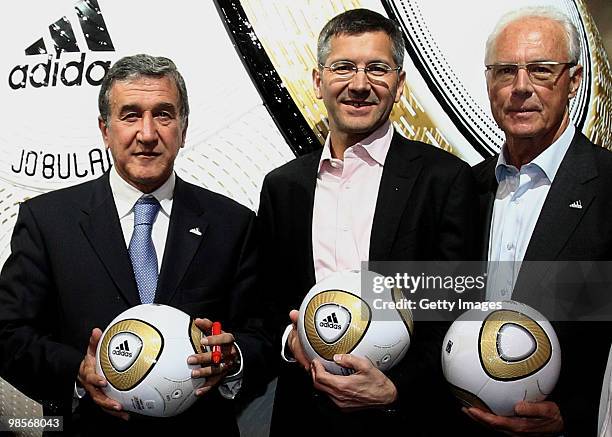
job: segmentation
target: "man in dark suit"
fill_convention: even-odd
[[[557,388],[546,402],[520,402],[515,406],[516,417],[500,417],[475,408],[464,410],[471,418],[490,427],[486,435],[495,433],[491,429],[513,435],[545,435],[586,436],[595,435],[597,423],[597,406],[609,342],[608,327],[601,324],[574,321],[589,315],[599,305],[607,303],[604,294],[597,297],[574,276],[571,288],[548,290],[541,278],[552,277],[549,283],[562,284],[562,270],[555,261],[587,261],[610,260],[612,256],[612,228],[608,217],[612,202],[612,154],[591,142],[570,123],[569,100],[575,96],[582,80],[582,67],[579,63],[580,42],[576,28],[566,16],[554,8],[527,8],[512,12],[502,18],[489,38],[485,57],[488,93],[494,118],[507,137],[500,155],[489,158],[474,168],[480,191],[483,239],[482,252],[484,258],[512,273],[494,280],[490,271],[487,298],[491,300],[513,299],[531,305],[552,319],[561,344],[562,368]],[[570,264],[563,264],[573,272],[579,271]],[[551,262],[537,265],[531,261]]]
[[[447,394],[439,366],[443,328],[416,323],[414,340],[403,362],[384,375],[366,359],[348,354],[336,356],[336,363],[356,371],[348,377],[329,374],[318,361],[309,362],[305,357],[296,332],[297,309],[308,290],[317,282],[336,271],[360,268],[360,261],[457,260],[471,258],[477,200],[469,167],[456,157],[429,145],[406,139],[393,130],[389,117],[393,105],[402,95],[405,73],[402,69],[404,46],[401,32],[392,21],[370,10],[357,9],[340,14],[325,25],[319,37],[317,54],[319,66],[313,70],[313,83],[317,98],[322,99],[328,113],[329,133],[323,149],[292,161],[268,174],[264,181],[258,215],[261,242],[260,247],[262,280],[271,295],[274,317],[272,325],[284,349],[276,392],[271,434],[286,435],[285,420],[290,417],[302,433],[351,434],[379,433],[397,429],[401,419],[413,435],[427,434],[436,435],[435,428],[440,422],[429,415]],[[406,417],[396,415],[398,407]]]
[[[253,306],[256,266],[253,212],[227,198],[181,180],[173,171],[174,161],[185,140],[189,110],[185,82],[172,61],[167,58],[138,55],[119,59],[104,78],[99,95],[99,126],[106,146],[110,149],[115,164],[110,171],[97,180],[39,196],[22,204],[11,242],[11,254],[2,271],[0,285],[0,375],[32,397],[43,402],[47,413],[64,415],[64,427],[72,433],[114,435],[173,432],[195,426],[233,435],[238,433],[230,399],[240,390],[248,390],[254,375],[264,374],[264,342],[260,340],[256,321],[248,316]],[[107,383],[95,371],[95,350],[103,328],[126,308],[149,302],[171,305],[193,316],[220,320],[227,332],[205,338],[209,345],[222,345],[223,361],[220,366],[212,366],[210,352],[183,358],[202,367],[192,372],[194,378],[207,378],[196,394],[201,397],[191,409],[171,419],[157,419],[124,412],[119,403],[105,396],[101,389]],[[195,319],[200,328],[210,334],[211,320]],[[238,371],[231,387],[222,379]],[[137,226],[149,226],[144,235]],[[147,209],[152,215],[145,219]]]

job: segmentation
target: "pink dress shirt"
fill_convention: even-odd
[[[316,184],[312,224],[312,237],[315,274],[317,282],[323,279],[333,272],[360,268],[360,263],[369,259],[370,238],[380,182],[386,157],[389,149],[394,131],[390,122],[386,122],[369,136],[345,150],[343,159],[332,158],[329,134],[326,140],[320,161]]]

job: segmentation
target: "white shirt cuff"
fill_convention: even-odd
[[[86,390],[82,387],[79,387],[76,381],[75,380],[74,388],[74,392],[73,397],[77,398],[78,399],[82,399],[87,394]]]
[[[86,390],[82,387],[78,387],[77,381],[75,381],[73,395],[72,403],[71,408],[72,406],[72,412],[74,412],[78,406],[79,404],[80,399],[84,398],[87,394]]]
[[[240,348],[236,342],[233,343],[238,351],[238,359],[239,367],[237,371],[232,374],[225,377],[218,387],[219,393],[226,399],[234,399],[238,395],[242,385],[243,371],[243,356]]]
[[[282,336],[281,343],[281,355],[282,359],[286,362],[292,363],[298,361],[291,355],[291,351],[287,349],[287,343],[288,337],[293,328],[293,324],[289,324],[286,328]]]

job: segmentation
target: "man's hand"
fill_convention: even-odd
[[[202,346],[209,346],[211,351],[190,356],[187,361],[190,364],[199,364],[203,367],[192,371],[192,378],[206,378],[206,382],[195,391],[196,396],[202,396],[218,384],[228,373],[235,361],[238,352],[234,344],[234,338],[232,334],[221,331],[220,335],[209,335],[201,340]],[[196,326],[205,333],[210,333],[212,330],[212,320],[199,318],[195,320]],[[220,344],[222,356],[220,365],[215,365],[212,360],[212,346]]]
[[[348,354],[336,354],[333,359],[337,364],[345,368],[353,369],[356,373],[346,376],[330,374],[317,359],[313,360],[311,371],[314,387],[318,390],[326,393],[337,406],[344,409],[354,409],[388,405],[397,400],[397,390],[395,386],[381,371],[374,367],[368,359]]]
[[[287,341],[288,346],[297,362],[306,370],[310,370],[311,364],[305,354],[299,339],[297,332],[297,324],[299,315],[299,311],[295,310],[291,310],[289,314],[290,319],[292,323],[293,327],[288,336]]]
[[[78,382],[87,392],[94,402],[106,412],[112,415],[125,420],[129,420],[129,414],[123,411],[120,403],[106,396],[101,387],[106,387],[107,381],[103,377],[97,374],[95,369],[96,363],[96,349],[99,341],[102,335],[102,331],[96,327],[92,332],[86,354],[79,367]]]
[[[516,404],[514,410],[517,416],[513,417],[505,417],[489,413],[477,408],[463,408],[463,411],[474,420],[490,427],[496,430],[512,436],[545,436],[556,435],[563,432],[564,424],[560,411],[556,403],[548,401],[540,402],[531,402],[521,401]]]

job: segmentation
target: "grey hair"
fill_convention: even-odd
[[[98,99],[98,105],[100,116],[108,127],[110,120],[110,92],[115,82],[120,81],[126,81],[141,77],[153,77],[158,78],[167,77],[174,81],[178,91],[179,97],[179,116],[184,126],[189,114],[189,108],[188,97],[185,83],[183,78],[173,61],[164,57],[157,57],[145,54],[138,54],[131,56],[127,56],[120,59],[112,66],[106,74],[101,84]]]
[[[331,40],[334,35],[360,35],[367,32],[383,31],[388,35],[392,43],[392,53],[393,59],[397,66],[403,66],[405,46],[401,30],[396,23],[380,14],[376,12],[366,9],[353,9],[340,14],[328,21],[319,34],[317,46],[317,59],[318,63],[324,65],[331,51]]]
[[[538,6],[534,7],[526,7],[511,11],[502,16],[487,39],[485,53],[485,64],[490,63],[490,57],[494,50],[497,39],[504,29],[510,24],[525,18],[544,18],[559,23],[563,28],[565,33],[568,50],[568,62],[579,64],[581,49],[581,44],[578,30],[567,15],[554,6]]]

